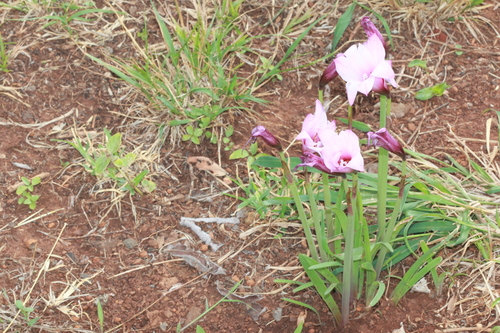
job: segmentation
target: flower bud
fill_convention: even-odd
[[[381,147],[399,156],[404,159],[406,159],[406,154],[403,149],[399,141],[390,134],[386,128],[382,128],[376,132],[367,132],[368,140],[368,145],[372,145],[375,147]]]
[[[268,145],[275,148],[281,148],[281,145],[278,139],[272,134],[263,126],[256,126],[252,131],[252,137],[249,141],[255,142],[259,136],[267,145]]]

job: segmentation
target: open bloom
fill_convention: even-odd
[[[248,141],[254,143],[257,139],[259,137],[268,145],[275,148],[281,148],[281,146],[280,141],[263,126],[256,126],[252,131],[252,138]]]
[[[392,68],[392,61],[385,60],[386,50],[386,43],[381,33],[367,16],[362,18],[361,23],[369,39],[364,43],[351,46],[345,53],[338,54],[331,64],[327,68],[321,76],[319,85],[321,89],[333,79],[340,75],[346,83],[346,87],[349,103],[353,105],[358,91],[366,95],[371,91],[381,94],[388,95],[389,91],[388,83],[394,87],[398,87],[395,78],[395,74]]]
[[[381,147],[399,156],[404,159],[406,158],[406,154],[400,142],[391,135],[386,128],[382,128],[376,132],[367,132],[368,140],[368,145],[372,144],[375,147]]]
[[[353,106],[358,91],[366,95],[372,90],[379,93],[389,93],[387,82],[396,87],[398,86],[395,80],[395,74],[393,70],[391,61],[385,60],[385,48],[378,36],[373,33],[365,43],[351,46],[342,56],[338,57],[334,60],[337,72],[346,82],[346,87],[349,103]]]
[[[302,130],[296,138],[296,140],[301,140],[303,144],[302,149],[301,163],[297,166],[309,166],[330,174],[349,173],[360,171],[364,171],[364,163],[359,144],[359,139],[355,133],[348,129],[337,134],[334,121],[328,122],[325,112],[320,102],[316,101],[316,112],[314,115],[310,114],[305,119]]]
[[[335,131],[336,127],[335,121],[328,121],[327,118],[326,113],[320,101],[316,100],[315,114],[308,114],[305,119],[302,126],[302,130],[295,139],[298,140],[302,140],[303,144],[303,150],[311,152],[317,152],[323,147],[319,137],[319,132],[324,129]]]

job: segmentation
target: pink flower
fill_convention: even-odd
[[[296,138],[296,140],[301,140],[303,144],[302,149],[303,152],[301,157],[302,163],[297,166],[309,166],[330,174],[349,173],[360,171],[364,171],[364,163],[359,144],[359,139],[355,133],[348,129],[337,134],[334,121],[328,122],[325,112],[320,102],[316,101],[316,111],[315,115],[309,114],[304,121],[302,130]]]
[[[248,141],[254,142],[256,141],[259,136],[267,145],[268,145],[275,148],[281,148],[281,146],[280,141],[263,126],[256,126],[252,131],[252,138]]]
[[[368,140],[368,145],[372,144],[375,147],[381,147],[405,159],[406,158],[406,154],[399,141],[390,134],[386,128],[382,128],[376,132],[367,132]]]
[[[380,32],[376,27],[369,17],[366,16],[361,19],[361,25],[365,31],[368,37],[371,37],[372,35],[376,35],[380,40],[384,46],[385,50],[387,47],[385,40]]]
[[[326,167],[333,173],[351,173],[357,171],[364,172],[364,161],[361,152],[358,136],[351,130],[344,130],[337,134],[335,131],[322,130],[320,134],[321,141],[323,142],[324,148],[321,150],[320,155],[323,159]]]
[[[298,140],[302,140],[303,144],[303,151],[317,152],[321,147],[322,149],[322,144],[319,139],[319,135],[320,130],[325,129],[329,129],[335,132],[336,126],[335,121],[328,121],[327,118],[326,113],[320,101],[316,99],[316,105],[315,114],[308,114],[305,119],[303,123],[302,130],[295,139]]]
[[[353,45],[340,57],[338,57],[334,60],[337,72],[346,82],[346,87],[349,103],[353,105],[358,91],[368,96],[369,92],[375,89],[376,92],[388,92],[387,82],[396,87],[398,86],[395,80],[395,74],[393,70],[391,61],[385,60],[385,49],[382,42],[376,34],[372,34],[364,44]]]

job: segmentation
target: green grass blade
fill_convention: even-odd
[[[348,8],[341,16],[337,22],[335,26],[334,32],[333,35],[331,52],[334,52],[336,50],[337,46],[345,31],[351,22],[354,10],[356,6],[356,2],[353,2]]]
[[[317,262],[303,254],[299,254],[299,259],[306,273],[315,287],[317,291],[325,302],[332,313],[334,318],[336,322],[340,325],[341,321],[341,314],[337,304],[333,298],[331,294],[325,294],[327,288],[324,282],[319,273],[315,270],[311,270],[310,267],[311,266],[318,263]]]

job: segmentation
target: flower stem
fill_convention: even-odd
[[[318,253],[316,248],[310,226],[307,219],[297,187],[293,176],[287,163],[283,152],[280,150],[280,158],[282,165],[288,184],[288,186],[295,202],[300,221],[301,221],[306,238],[311,257],[318,262],[319,258]]]
[[[385,232],[386,226],[386,207],[387,185],[388,163],[388,151],[383,148],[379,148],[378,163],[378,173],[377,177],[378,181],[377,194],[377,220],[378,228],[377,241],[381,240]],[[386,108],[391,104],[387,102],[387,97],[384,95],[380,95],[380,128],[385,127],[387,122],[387,115],[390,111]]]
[[[385,243],[391,243],[393,238],[393,234],[397,219],[400,213],[401,208],[403,200],[404,189],[405,185],[406,173],[406,160],[403,159],[401,169],[401,179],[399,191],[397,199],[390,219],[381,241]],[[377,261],[375,269],[378,278],[382,269],[388,249],[384,246],[382,246],[377,256]]]
[[[347,206],[348,216],[347,225],[344,234],[345,238],[344,261],[342,285],[342,301],[341,305],[342,319],[343,324],[346,325],[349,319],[350,306],[351,302],[353,289],[352,288],[356,281],[353,278],[353,260],[355,228],[355,213],[354,209],[356,201],[356,188],[353,183],[353,187],[348,192],[346,197],[347,201]]]
[[[327,242],[325,236],[324,224],[321,223],[316,199],[311,185],[310,180],[309,174],[307,174],[306,177],[305,185],[309,200],[315,230],[316,238],[318,245],[320,254],[320,258],[319,263],[328,261],[328,257],[326,252]]]
[[[325,211],[324,213],[325,219],[325,223],[327,231],[327,242],[334,237],[335,229],[333,222],[333,215],[332,217],[333,212],[331,199],[330,184],[330,179],[327,173],[322,173],[323,187],[323,191]],[[333,241],[332,243],[328,243],[330,251],[334,253],[335,249]]]
[[[348,129],[351,130],[352,130],[353,113],[353,109],[352,105],[348,105]]]

